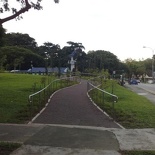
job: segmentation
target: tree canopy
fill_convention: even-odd
[[[61,48],[59,44],[55,44],[50,42],[44,42],[43,45],[39,46],[38,47],[37,43],[34,38],[30,37],[28,34],[14,33],[10,33],[6,34],[5,30],[3,29],[0,34],[2,37],[3,43],[0,47],[0,67],[4,69],[9,70],[16,68],[23,70],[27,70],[28,69],[32,66],[32,62],[34,67],[67,67],[71,68],[69,63],[71,59],[71,56],[74,52],[74,59],[76,63],[75,65],[77,70],[81,72],[87,72],[91,69],[102,72],[100,71],[107,70],[111,75],[114,70],[127,70],[127,67],[125,67],[125,64],[120,62],[116,55],[108,51],[100,50],[94,51],[90,51],[86,54],[84,50],[85,48],[82,43],[69,41],[67,43],[68,45]]]
[[[44,59],[40,56],[25,48],[13,46],[4,46],[6,47],[1,47],[0,50],[0,58],[1,58],[0,60],[1,64],[3,61],[3,64],[2,63],[1,66],[2,69],[2,65],[4,66],[3,67],[7,70],[11,70],[18,67],[18,69],[19,69],[23,68],[21,69],[26,70],[30,68],[31,68],[31,66],[32,62],[34,66],[44,66],[45,62],[44,64]]]
[[[5,46],[17,46],[29,49],[33,51],[36,51],[37,45],[37,43],[34,38],[30,37],[28,34],[16,33],[8,33],[4,36]]]
[[[109,70],[110,74],[111,73],[117,69],[119,68],[119,63],[120,63],[117,57],[118,56],[116,56],[112,53],[108,51],[100,50],[96,50],[98,51],[89,51],[88,54],[88,60],[87,62],[89,63],[89,67],[92,68],[98,68],[100,70],[105,69]]]
[[[30,0],[32,1],[26,0],[14,0],[14,2],[11,1],[13,0],[1,0],[0,3],[0,13],[4,13],[5,12],[11,11],[12,14],[11,15],[4,18],[1,18],[0,21],[0,25],[2,25],[4,23],[13,19],[17,19],[18,20],[22,18],[22,14],[28,11],[29,11],[29,9],[33,8],[37,10],[41,10],[43,7],[41,5],[42,0]],[[20,5],[19,10],[15,4],[16,7],[10,5],[17,3],[16,2]],[[59,3],[59,0],[54,0],[55,3]]]

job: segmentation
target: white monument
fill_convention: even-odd
[[[69,64],[71,64],[71,73],[75,67],[76,60],[74,60],[74,57],[76,53],[76,49],[74,49],[74,50],[70,55],[71,60],[70,60]]]

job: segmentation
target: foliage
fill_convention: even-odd
[[[139,61],[131,59],[126,59],[124,63],[125,63],[127,67],[127,71],[126,69],[127,76],[128,78],[137,77],[137,78],[142,75],[142,76],[147,74],[148,76],[152,76],[152,59],[140,60]]]
[[[19,69],[29,69],[32,65],[36,67],[46,67],[44,68],[51,67],[66,67],[70,68],[70,63],[71,56],[74,52],[74,60],[76,61],[75,65],[76,71],[85,72],[91,72],[91,70],[98,70],[97,72],[101,71],[103,69],[107,70],[111,75],[113,70],[118,70],[122,69],[126,70],[125,65],[125,64],[120,62],[115,55],[109,52],[103,51],[102,50],[98,51],[91,51],[86,54],[83,50],[86,48],[81,44],[83,43],[71,42],[73,41],[68,41],[68,46],[66,46],[61,49],[59,45],[58,44],[54,44],[50,42],[46,42],[42,45],[38,47],[36,42],[34,38],[30,37],[28,34],[14,33],[8,33],[7,35],[6,33],[3,39],[5,44],[3,44],[3,51],[7,49],[6,56],[6,63],[3,58],[2,60],[3,56],[0,60],[1,62],[1,68],[8,69],[18,68]],[[18,49],[16,54],[15,48],[23,48],[27,49],[32,52],[39,58],[39,54],[40,56],[40,61],[37,60],[37,57],[35,60],[33,57],[26,54],[25,55],[21,54],[17,54],[20,50]],[[15,52],[9,54],[11,56],[8,56],[8,50],[10,48],[9,52],[13,51]],[[0,50],[0,55],[4,56],[4,51],[2,54]],[[16,58],[13,56],[17,56]]]
[[[59,66],[58,59],[59,55],[60,57],[60,46],[58,44],[54,44],[50,42],[45,42],[44,45],[39,47],[40,51],[39,49],[39,53],[43,56],[46,61],[47,65],[46,63],[47,67],[51,66],[49,67],[57,67]]]
[[[119,69],[120,66],[121,68],[119,60],[117,58],[114,54],[107,51],[99,50],[97,51],[89,51],[87,55],[87,61],[89,68],[98,68],[99,70],[106,69],[108,70],[111,75],[113,71]]]
[[[104,81],[103,79],[103,83],[101,87],[102,88],[108,92],[112,93],[118,96],[118,101],[114,106],[114,111],[112,105],[111,98],[105,95],[105,100],[104,105],[101,101],[101,93],[97,92],[97,90],[92,90],[96,92],[90,92],[91,97],[93,98],[96,104],[97,104],[105,111],[110,115],[120,124],[126,128],[153,128],[155,125],[155,116],[154,112],[155,110],[155,106],[147,99],[143,96],[139,96],[139,95],[121,86],[116,83],[113,83],[113,80],[108,80]],[[97,94],[97,97],[93,96],[93,94]]]
[[[59,45],[58,44],[54,44],[50,42],[46,42],[42,45],[38,47],[36,42],[34,38],[30,37],[28,34],[14,33],[9,33],[4,35],[3,40],[5,41],[3,45],[3,49],[10,48],[9,52],[10,51],[14,51],[15,52],[11,54],[8,54],[12,56],[8,56],[7,52],[6,51],[6,56],[7,62],[3,63],[5,59],[1,59],[1,68],[10,69],[16,68],[21,69],[29,69],[32,65],[36,67],[46,67],[44,68],[51,67],[66,67],[70,68],[70,63],[71,56],[74,52],[74,60],[76,61],[75,65],[76,71],[85,72],[91,71],[92,70],[96,70],[100,71],[103,69],[107,70],[112,74],[113,69],[119,69],[125,66],[123,63],[119,62],[119,61],[115,55],[109,52],[103,51],[91,51],[86,54],[83,50],[86,48],[80,43],[76,42],[68,41],[68,46],[66,46],[61,49]],[[21,54],[18,55],[19,48],[16,53],[14,49],[19,47],[27,49],[36,54],[40,56],[41,60],[42,58],[42,62],[41,62],[36,59],[31,59],[30,61],[30,56],[26,54],[25,55]],[[0,55],[4,56],[4,51],[2,55],[1,51],[0,50]],[[17,60],[16,58],[12,55],[17,55]],[[13,56],[11,60],[10,57]]]
[[[70,65],[69,64],[68,61],[69,63],[72,55],[75,61],[76,59],[76,71],[83,71],[85,67],[86,53],[82,50],[86,48],[81,44],[83,43],[78,43],[70,41],[67,42],[69,46],[67,46],[63,47],[61,51],[60,52],[62,56],[61,61],[62,59],[63,64],[66,66]]]
[[[54,76],[44,76],[27,74],[5,73],[0,73],[0,102],[1,103],[0,110],[0,122],[3,123],[25,123],[29,121],[31,116],[35,116],[47,102],[45,100],[45,95],[47,99],[48,99],[53,92],[61,88],[75,84],[75,81],[61,80],[61,82],[57,80],[55,81],[57,82],[53,84],[50,89],[46,89],[46,91],[42,91],[42,93],[34,96],[33,99],[33,104],[28,103],[28,96],[42,89],[50,83],[56,79],[57,78]]]
[[[31,61],[33,62],[33,66],[34,66],[38,67],[37,66],[41,67],[39,66],[44,66],[44,59],[38,55],[34,53],[27,49],[19,47],[13,46],[8,46],[0,48],[0,57],[1,62],[3,65],[7,70],[11,70],[18,67],[18,69],[22,69],[26,70],[30,68],[31,66]],[[7,57],[7,58],[4,63],[2,63],[2,58],[5,58],[3,57]]]
[[[18,143],[4,142],[0,142],[0,154],[3,155],[10,155],[11,151],[12,152],[21,146],[23,144]]]
[[[131,91],[126,88],[116,85],[114,88],[114,93],[119,97],[118,104],[117,102],[115,108],[116,112],[116,121],[117,121],[125,127],[128,128],[153,128],[155,125],[155,115],[153,111],[155,110],[155,106],[147,99],[143,96],[141,96]]]
[[[1,19],[0,20],[0,25],[1,25],[6,22],[13,19],[18,19],[16,20],[22,19],[22,14],[26,12],[30,9],[33,8],[37,10],[41,10],[43,7],[41,5],[41,1],[43,0],[39,0],[33,1],[33,0],[29,2],[28,0],[16,0],[16,4],[15,1],[12,3],[10,1],[6,0],[1,0],[0,3],[1,5],[0,9],[0,13],[9,12],[7,11],[12,11],[12,15],[9,16],[5,18]],[[53,0],[56,2],[54,3],[58,3],[60,1],[58,0]],[[17,7],[17,2],[19,5],[19,7]]]
[[[37,44],[34,38],[30,37],[28,34],[16,33],[7,33],[4,38],[5,40],[5,46],[16,46],[26,48],[34,52],[37,50]]]
[[[0,27],[0,47],[4,45],[4,38],[6,30],[1,26]]]
[[[7,60],[6,58],[8,57],[5,55],[3,55],[0,59],[0,70],[4,70],[4,68],[3,67]]]
[[[137,150],[133,150],[131,151],[118,151],[122,154],[120,155],[155,155],[155,151],[150,150],[146,151],[140,150],[135,151]]]
[[[28,103],[28,95],[30,95],[33,91],[32,86],[35,82],[37,85],[36,90],[39,90],[40,86],[40,84],[41,76],[37,76],[20,74],[14,74],[0,73],[0,92],[1,96],[0,101],[1,105],[0,110],[1,117],[0,118],[0,122],[6,123],[7,122],[14,122],[18,123],[24,119],[24,120],[27,119],[28,109],[27,105]]]
[[[34,53],[40,55],[44,61],[39,67],[70,67],[70,64],[67,62],[70,62],[70,55],[76,51],[74,55],[74,60],[76,60],[76,70],[80,71],[81,72],[90,72],[94,70],[98,71],[96,72],[103,70],[101,69],[107,70],[112,75],[114,70],[116,72],[115,77],[116,78],[120,78],[120,75],[123,74],[128,78],[130,78],[134,76],[138,78],[142,75],[146,75],[146,74],[150,76],[152,75],[152,59],[140,60],[138,61],[130,59],[126,59],[124,62],[120,62],[114,54],[107,51],[102,50],[94,51],[89,51],[87,54],[83,51],[84,47],[82,43],[78,43],[70,41],[67,42],[69,46],[66,46],[61,49],[59,45],[58,44],[54,44],[50,42],[46,42],[42,45],[38,47],[36,42],[34,38],[30,37],[28,34],[14,33],[9,33],[4,35],[5,31],[3,28],[2,38],[1,39],[3,43],[2,46],[12,46],[23,47],[30,50]],[[29,67],[25,66],[25,64],[29,64],[31,60],[27,63],[28,62],[25,63],[25,59],[30,59],[30,58],[23,57],[23,61],[24,63],[22,64],[23,68],[31,68],[30,67],[30,65],[29,66]],[[8,68],[3,66],[2,65],[3,63],[4,65],[4,59],[1,58],[1,64],[1,68]],[[11,66],[8,63],[7,66]],[[38,66],[38,65],[34,64],[34,66]]]

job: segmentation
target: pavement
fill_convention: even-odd
[[[81,84],[68,88],[59,91],[53,95],[47,107],[40,113],[28,124],[0,124],[0,141],[5,142],[10,142],[21,143],[22,145],[20,148],[11,153],[11,155],[121,155],[120,150],[155,150],[155,129],[126,129],[121,126],[116,122],[111,119],[108,115],[96,107],[85,95],[86,88],[85,87],[86,82],[84,80]],[[58,100],[61,94],[63,100]],[[71,98],[68,97],[68,94],[72,94]],[[55,108],[55,115],[52,109]],[[61,113],[58,113],[60,109]],[[85,108],[88,107],[88,110]]]
[[[87,95],[87,81],[82,80],[80,84],[60,90],[52,96],[50,101],[47,107],[36,117],[29,123],[49,124],[56,124],[71,125],[92,126],[98,127],[117,128],[122,128],[120,125],[115,122],[105,113],[94,104]]]
[[[82,126],[68,125],[34,124],[25,125],[13,124],[0,124],[0,141],[7,142],[16,142],[23,144],[20,148],[14,151],[11,155],[102,155],[120,155],[119,150],[155,150],[155,129],[130,129],[110,128],[98,127]]]

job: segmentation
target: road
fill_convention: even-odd
[[[148,84],[140,83],[137,85],[133,85],[125,84],[125,88],[126,87],[130,89],[140,95],[144,96],[148,99],[154,104],[155,104],[155,84]]]

